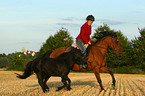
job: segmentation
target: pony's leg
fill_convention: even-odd
[[[112,83],[114,89],[115,87],[116,80],[115,80],[113,72],[105,67],[101,67],[100,70],[102,72],[106,72],[110,74],[112,78]]]
[[[67,90],[71,91],[69,90],[73,89],[71,87],[71,81],[67,75],[68,86],[67,84]]]
[[[48,80],[51,76],[45,76],[44,83],[46,84]]]
[[[97,67],[93,69],[94,72],[98,82],[102,92],[103,89],[104,90],[100,76],[99,69],[98,67]]]
[[[46,86],[48,85],[44,84],[43,79],[43,75],[41,73],[37,73],[38,82],[42,89],[44,93],[49,90],[46,90]]]
[[[48,79],[52,76],[45,76],[44,82],[45,86],[45,87],[47,90],[48,92],[49,90],[49,88],[46,83],[47,83]]]
[[[62,78],[62,82],[64,85],[60,87],[58,87],[57,91],[58,91],[67,86],[66,77],[60,77]]]

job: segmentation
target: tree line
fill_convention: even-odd
[[[145,28],[140,29],[139,27],[138,30],[140,35],[137,37],[136,37],[130,41],[129,41],[127,37],[123,35],[121,31],[116,31],[112,29],[106,24],[103,25],[100,25],[96,30],[95,28],[95,32],[91,38],[92,40],[92,45],[97,39],[98,34],[99,36],[99,32],[101,32],[105,30],[111,32],[117,32],[118,39],[122,50],[122,54],[118,56],[112,51],[110,50],[108,50],[108,52],[106,56],[107,59],[106,66],[113,70],[116,73],[141,73],[141,74],[145,73],[145,52],[144,54],[145,48]],[[46,52],[49,50],[53,50],[60,47],[69,47],[74,43],[73,38],[70,34],[66,28],[61,28],[61,29],[57,31],[57,32],[53,37],[52,35],[48,37],[48,39],[42,45],[40,49],[36,54],[34,57],[27,55],[23,55],[20,57],[17,55],[21,53],[19,52],[18,52],[6,55],[4,54],[0,54],[0,67],[7,67],[7,69],[12,70],[23,70],[27,63],[37,57],[41,56]]]

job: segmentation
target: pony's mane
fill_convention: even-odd
[[[62,57],[63,58],[68,57],[68,56],[73,54],[74,53],[79,52],[77,50],[79,49],[75,48],[72,47],[70,51],[69,52],[65,52],[61,54],[56,58],[58,58]]]
[[[67,56],[71,53],[69,52],[65,52],[61,54],[56,58],[62,58],[69,57]]]
[[[110,35],[113,36],[115,33],[116,35],[116,32],[110,31],[105,31],[103,32],[99,32],[99,34],[93,38],[97,39],[94,44],[101,40],[103,38]]]

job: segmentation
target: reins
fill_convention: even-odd
[[[104,47],[103,47],[94,45],[94,47],[100,47],[98,48],[109,49]]]

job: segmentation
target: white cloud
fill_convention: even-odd
[[[100,21],[98,22],[110,25],[116,25],[125,24],[126,22],[117,21],[113,20],[105,19],[98,19],[95,21]]]
[[[56,23],[57,25],[64,26],[77,27],[80,25],[76,23]]]
[[[47,20],[21,20],[17,21],[1,21],[0,24],[48,24],[50,22]]]
[[[69,17],[61,19],[64,21],[81,21],[86,19],[81,19],[73,17]]]

